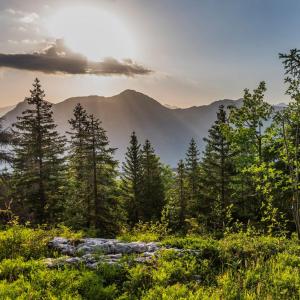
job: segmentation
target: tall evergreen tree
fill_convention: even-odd
[[[225,111],[223,106],[221,105],[217,114],[217,119],[209,131],[208,137],[203,139],[206,143],[206,147],[201,165],[201,170],[202,174],[201,179],[201,191],[203,200],[207,205],[208,214],[211,216],[210,223],[220,228],[224,222],[226,208],[232,203],[233,197],[233,182],[235,173],[233,159],[234,153],[233,148],[225,133],[226,127],[228,126],[228,122]]]
[[[68,191],[69,193],[66,205],[65,216],[67,223],[75,228],[90,227],[91,223],[91,206],[89,194],[89,186],[87,178],[89,177],[89,168],[87,144],[88,134],[88,116],[85,110],[79,102],[73,110],[73,117],[69,120],[70,130],[68,133],[69,139],[69,155],[68,159],[69,163],[68,173],[69,183]]]
[[[11,156],[8,150],[8,147],[12,140],[12,136],[10,132],[6,130],[3,129],[2,122],[1,122],[2,120],[0,118],[0,163],[6,163],[11,161]]]
[[[165,224],[174,232],[186,233],[186,224],[185,220],[188,218],[187,212],[187,208],[188,194],[185,165],[182,159],[178,163],[176,172],[172,171],[169,167],[163,169],[166,170],[164,175],[166,199],[166,204],[163,210],[162,220],[163,224]]]
[[[6,223],[11,216],[11,205],[12,203],[10,197],[10,190],[11,192],[10,185],[11,185],[10,178],[10,172],[7,171],[6,164],[12,162],[12,158],[11,154],[8,149],[10,146],[12,139],[11,133],[8,131],[3,129],[1,119],[0,120],[0,166],[1,164],[0,174],[0,223]]]
[[[63,171],[64,167],[63,162],[64,147],[65,141],[63,137],[59,136],[53,118],[52,105],[44,100],[45,94],[41,87],[40,81],[36,78],[33,84],[33,89],[29,91],[32,95],[24,100],[30,105],[18,118],[16,123],[13,124],[15,137],[14,142],[14,151],[15,157],[13,162],[15,198],[20,201],[24,215],[35,223],[52,222],[56,221],[62,208],[62,199]]]
[[[188,214],[191,216],[196,217],[200,211],[202,206],[200,202],[200,198],[199,187],[200,179],[199,156],[199,151],[196,143],[193,137],[190,142],[189,147],[187,151],[185,162],[187,177],[188,186],[189,192],[189,199],[187,205]]]
[[[112,234],[116,232],[116,229],[120,223],[117,219],[122,220],[120,214],[120,208],[117,199],[117,194],[116,177],[118,173],[117,170],[118,162],[113,157],[116,149],[109,146],[109,141],[105,131],[101,126],[101,122],[92,115],[88,117],[88,135],[87,143],[88,159],[90,174],[90,183],[91,199],[89,202],[91,205],[91,218],[93,221],[93,227],[100,233],[113,235]]]
[[[185,226],[185,220],[188,216],[187,211],[187,203],[188,199],[187,186],[187,177],[185,165],[183,160],[180,160],[177,167],[177,174],[176,178],[177,188],[177,193],[179,208],[179,214],[178,218],[179,224],[178,222],[179,227],[182,231],[183,230]]]
[[[130,144],[125,155],[125,162],[123,163],[122,186],[122,194],[127,212],[128,223],[133,225],[138,222],[141,216],[141,201],[142,181],[141,174],[142,176],[141,161],[141,147],[138,141],[136,134],[133,132],[130,139]]]
[[[105,131],[101,126],[101,122],[92,115],[89,116],[81,105],[78,103],[74,109],[74,116],[69,122],[71,126],[70,136],[69,167],[69,175],[70,193],[68,199],[66,210],[66,217],[69,224],[76,228],[92,228],[96,229],[98,233],[106,234],[113,234],[119,223],[116,218],[116,215],[119,211],[119,206],[116,200],[117,196],[116,175],[117,177],[117,162],[113,158],[115,149],[109,147],[109,142]]]
[[[144,221],[160,220],[163,207],[164,207],[165,201],[164,187],[162,177],[162,167],[158,157],[156,156],[153,148],[149,140],[146,140],[142,150],[142,157],[141,161],[142,167],[142,188],[143,186],[142,195],[142,217]]]

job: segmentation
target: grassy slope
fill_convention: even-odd
[[[97,271],[88,270],[83,266],[63,267],[56,269],[47,269],[43,263],[43,257],[55,257],[59,255],[46,246],[53,236],[62,236],[77,239],[81,234],[75,234],[64,228],[49,230],[38,229],[34,230],[16,225],[7,230],[0,231],[0,299],[132,299],[259,299],[300,299],[300,246],[298,241],[264,236],[251,237],[243,233],[230,235],[223,239],[217,240],[207,237],[192,236],[183,238],[171,236],[166,237],[161,240],[162,244],[184,249],[196,249],[195,254],[188,251],[180,253],[169,250],[161,251],[160,258],[148,264],[124,264],[120,266],[112,266],[101,265]],[[141,235],[133,234],[130,239],[157,239],[156,235],[152,233]],[[122,238],[129,239],[129,235]]]

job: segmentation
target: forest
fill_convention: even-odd
[[[11,128],[0,128],[0,158],[2,166],[0,181],[0,299],[300,299],[300,201],[299,197],[300,129],[300,50],[294,49],[287,54],[280,54],[286,76],[285,81],[290,101],[286,107],[276,111],[265,101],[266,85],[262,80],[254,91],[245,88],[242,107],[220,107],[205,140],[206,148],[201,154],[195,140],[191,140],[185,155],[175,169],[162,163],[150,141],[141,141],[134,131],[130,136],[124,162],[120,163],[113,158],[116,149],[112,147],[100,120],[87,113],[81,103],[75,106],[65,136],[58,133],[51,108],[51,103],[47,102],[40,80],[36,78],[27,98],[28,107],[18,118]],[[158,256],[144,264],[132,262],[128,256],[122,263],[111,266],[103,263],[94,271],[82,265],[65,265],[49,269],[43,262],[46,257],[58,257],[58,252],[48,248],[49,241],[59,235],[75,241],[83,237],[116,238],[127,242],[134,241],[155,242],[163,247]],[[187,250],[179,253],[169,250],[169,246]]]

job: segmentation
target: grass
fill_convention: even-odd
[[[191,299],[300,299],[300,245],[297,240],[266,236],[250,236],[244,233],[240,233],[229,235],[219,240],[208,237],[195,236],[179,237],[169,235],[165,232],[161,234],[154,230],[147,233],[140,229],[120,236],[124,240],[142,240],[149,241],[156,240],[163,246],[169,246],[179,248],[184,251],[175,251],[171,249],[162,250],[158,258],[143,264],[133,263],[131,259],[117,266],[100,265],[97,270],[90,270],[82,266],[67,266],[48,269],[42,261],[47,257],[56,257],[61,255],[48,248],[48,243],[55,235],[75,239],[81,238],[82,234],[74,233],[64,227],[47,230],[42,228],[32,229],[17,225],[0,231],[0,299],[140,299],[144,300]]]

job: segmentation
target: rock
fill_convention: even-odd
[[[62,252],[63,254],[74,255],[75,251],[75,247],[74,246],[70,244],[70,240],[60,237],[55,237],[51,242],[50,240],[49,246]]]
[[[50,243],[55,247],[57,247],[62,244],[68,244],[69,242],[69,240],[65,238],[59,237],[55,237]]]
[[[88,267],[94,269],[102,262],[113,265],[119,262],[123,255],[132,254],[139,255],[133,260],[143,263],[151,260],[155,256],[155,252],[161,249],[155,242],[148,243],[140,242],[130,242],[128,243],[119,241],[115,239],[89,238],[81,239],[77,245],[70,240],[60,237],[55,237],[49,244],[49,246],[59,251],[63,254],[69,255],[70,257],[59,259],[49,259],[45,262],[47,266],[52,267],[63,264],[74,264],[83,263]]]
[[[82,262],[82,261],[83,260],[78,257],[71,257],[66,259],[65,258],[65,262],[71,264],[76,264]]]
[[[97,269],[97,268],[99,264],[100,263],[96,262],[94,263],[90,263],[86,264],[87,267],[91,269]]]
[[[94,252],[92,248],[92,247],[89,246],[84,244],[82,245],[80,244],[75,250],[74,248],[74,252],[75,252],[80,255],[90,254],[90,253]]]
[[[89,253],[87,254],[83,256],[82,255],[82,259],[86,264],[90,263],[92,263],[96,262],[96,260],[94,256],[91,254]]]
[[[46,266],[50,268],[54,267],[55,264],[54,259],[50,258],[46,258],[46,260],[45,258],[43,262],[47,265]]]

